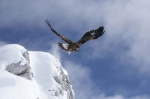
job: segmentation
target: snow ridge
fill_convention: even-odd
[[[15,44],[11,44],[9,45],[5,45],[0,47],[0,95],[1,99],[74,99],[75,97],[74,92],[72,88],[72,86],[69,80],[67,71],[63,68],[58,60],[52,55],[48,53],[44,52],[30,51],[28,51],[23,47],[19,45]]]
[[[31,79],[30,80],[32,79],[32,74],[30,70],[31,69],[29,64],[30,64],[29,58],[29,54],[27,50],[23,47],[19,45],[15,44],[10,44],[12,45],[5,45],[0,48],[0,69],[6,70],[7,71],[16,75],[21,76],[27,79]]]

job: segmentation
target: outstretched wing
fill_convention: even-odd
[[[60,34],[55,30],[51,27],[50,22],[47,20],[45,20],[45,21],[52,31],[54,33],[67,43],[69,44],[73,42],[64,36]]]
[[[86,42],[93,39],[96,39],[103,35],[105,31],[104,32],[104,27],[99,27],[98,29],[89,31],[85,33],[81,39],[76,43],[80,46]]]

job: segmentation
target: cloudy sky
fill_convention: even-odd
[[[52,52],[58,57],[59,57],[63,65],[69,73],[70,78],[76,95],[76,99],[150,99],[150,51],[150,36],[149,32],[150,20],[150,15],[149,11],[150,7],[150,1],[148,0],[81,0],[23,0],[0,0],[0,45],[17,43],[23,45],[27,50],[41,51]],[[52,25],[56,30],[74,41],[76,41],[87,31],[98,28],[100,26],[104,26],[106,31],[104,35],[97,40],[91,41],[83,45],[78,53],[72,53],[71,55],[67,55],[67,53],[57,48],[57,42],[64,42],[52,33],[48,27],[45,22],[46,18],[50,20]]]

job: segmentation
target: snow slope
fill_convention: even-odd
[[[74,93],[68,77],[67,71],[64,70],[60,63],[55,57],[48,53],[44,52],[27,51],[25,48],[19,45],[15,44],[10,44],[12,45],[5,45],[0,47],[0,99],[74,99]]]

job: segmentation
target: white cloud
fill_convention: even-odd
[[[55,56],[60,62],[61,60],[61,55],[60,50],[57,44],[56,43],[52,43],[50,44],[51,48],[48,52]]]
[[[141,96],[137,96],[130,98],[133,99],[149,99],[150,97],[145,95]]]
[[[73,85],[73,89],[75,90],[76,98],[77,99],[149,99],[150,97],[146,95],[139,96],[135,96],[126,98],[126,97],[120,94],[116,94],[112,96],[109,96],[105,95],[105,94],[102,90],[98,89],[97,85],[94,84],[96,83],[92,81],[91,75],[92,71],[86,66],[86,67],[76,63],[74,63],[70,61],[66,61],[65,63],[65,67],[69,73],[70,79],[71,77],[71,82]],[[54,55],[60,60],[61,56],[61,55],[59,51],[61,51],[58,48],[57,44],[52,44],[52,49],[50,49],[50,53]],[[1,44],[3,45],[7,43],[0,42],[0,46]]]
[[[112,96],[107,96],[102,90],[98,89],[97,85],[95,85],[94,81],[92,81],[91,75],[92,71],[87,67],[80,65],[69,61],[65,63],[65,68],[68,72],[71,79],[71,82],[73,86],[73,88],[75,91],[75,95],[76,99],[149,99],[150,97],[145,95],[133,96],[127,97],[129,96],[125,96],[121,94],[116,94]],[[127,91],[126,93],[128,93]]]
[[[94,99],[94,97],[98,91],[99,90],[95,87],[94,82],[93,83],[90,76],[91,72],[90,69],[86,67],[82,66],[81,65],[70,62],[66,62],[65,65],[66,70],[69,72],[69,75],[71,79],[71,83],[73,84],[73,88],[75,91],[75,95],[76,99],[92,99],[92,98]]]
[[[98,16],[101,16],[106,26],[105,27],[106,32],[104,36],[105,39],[99,40],[99,44],[98,42],[92,42],[90,46],[91,46],[93,54],[93,57],[103,57],[104,55],[108,55],[111,53],[115,54],[116,58],[117,58],[123,62],[123,64],[126,63],[133,64],[140,72],[148,74],[150,70],[150,56],[149,52],[150,48],[149,41],[150,43],[150,36],[149,32],[150,20],[149,18],[150,14],[148,9],[150,9],[150,5],[149,7],[150,2],[147,0],[144,3],[140,0],[134,0],[128,1],[124,0],[120,1],[119,0],[115,0],[113,3],[109,1],[103,2],[102,6],[97,7],[97,12],[99,9],[99,13]]]
[[[150,0],[141,1],[143,0],[112,0],[114,1],[108,0],[102,0],[98,1],[96,0],[92,1],[88,0],[80,0],[72,1],[68,0],[64,1],[56,0],[42,0],[44,1],[39,0],[33,1],[35,0],[25,0],[27,1],[19,0],[14,0],[11,2],[8,0],[3,0],[0,4],[0,12],[1,16],[0,21],[1,22],[0,27],[21,25],[25,25],[41,27],[46,27],[44,20],[48,18],[51,22],[57,29],[66,30],[70,29],[80,34],[69,35],[74,39],[74,35],[78,36],[84,32],[89,29],[97,28],[100,25],[104,25],[106,32],[103,37],[99,39],[91,44],[89,43],[92,51],[90,55],[94,57],[91,58],[103,57],[111,53],[115,54],[116,58],[123,63],[133,64],[140,72],[145,73],[150,73],[150,53],[149,55],[150,45],[149,46],[150,38],[149,30],[150,22],[150,15],[149,11],[150,7]],[[70,71],[71,78],[75,84],[74,86],[78,93],[76,93],[80,99],[87,99],[90,97],[95,95],[95,90],[97,90],[95,86],[91,80],[90,75],[91,71],[87,68],[80,65],[69,62],[66,68]],[[124,99],[122,95],[117,95],[110,97],[101,94],[92,99],[99,99],[96,97],[104,97],[102,99],[117,99]],[[132,99],[137,99],[142,96],[137,96]],[[146,95],[145,97],[141,99],[146,99]],[[85,89],[87,92],[86,94]]]

